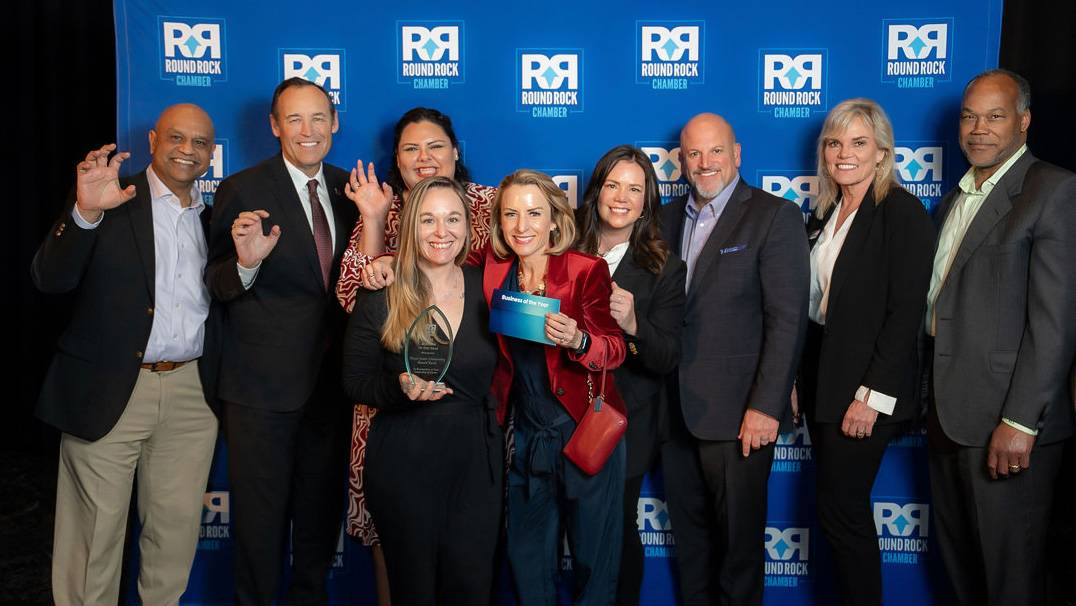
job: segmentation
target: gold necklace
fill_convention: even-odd
[[[524,275],[521,268],[516,271],[521,292],[538,295],[544,295],[545,291],[545,286],[544,275],[541,281],[539,281],[536,288],[528,291],[524,286]]]

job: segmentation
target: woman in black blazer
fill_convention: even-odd
[[[665,404],[664,377],[678,365],[680,350],[680,331],[684,311],[686,267],[661,238],[660,214],[661,200],[652,163],[643,152],[631,146],[622,145],[609,150],[596,164],[577,215],[580,235],[577,247],[584,253],[601,255],[608,263],[614,281],[609,310],[624,334],[628,352],[625,363],[614,371],[615,381],[628,409],[626,478],[624,496],[624,533],[616,604],[638,604],[643,571],[643,551],[637,528],[637,505],[644,475],[653,465],[663,431]]]
[[[818,140],[819,193],[815,212],[808,221],[811,256],[810,324],[797,385],[816,455],[818,515],[822,529],[832,548],[844,604],[882,604],[880,559],[869,496],[887,444],[917,413],[917,341],[922,325],[932,264],[934,228],[921,202],[900,186],[894,174],[892,126],[881,107],[869,99],[846,100],[830,110]]]

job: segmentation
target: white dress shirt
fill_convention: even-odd
[[[200,216],[205,206],[199,189],[193,185],[191,191],[191,204],[184,209],[179,199],[158,177],[151,166],[146,171],[151,201],[155,266],[154,305],[152,328],[142,361],[148,363],[163,361],[187,361],[200,357],[203,351],[204,323],[209,313],[210,299],[203,278],[207,257],[207,246]],[[76,224],[85,229],[95,229],[104,217],[90,224],[79,214],[76,206],[71,212]]]
[[[611,276],[615,272],[621,261],[624,257],[628,250],[629,242],[625,241],[612,247],[602,256],[609,266],[609,271]]]

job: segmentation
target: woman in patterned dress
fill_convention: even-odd
[[[469,173],[461,161],[457,138],[450,118],[435,109],[416,107],[405,113],[396,124],[394,131],[394,162],[386,182],[379,184],[372,161],[366,168],[359,159],[344,193],[359,207],[360,214],[343,257],[337,295],[339,302],[349,313],[353,310],[357,290],[366,282],[378,288],[386,285],[371,263],[374,257],[397,250],[402,209],[415,185],[424,179],[435,176],[453,178],[466,192],[472,224],[471,252],[467,263],[476,264],[481,261],[480,253],[489,241],[490,209],[496,188],[469,182]],[[379,604],[389,604],[388,579],[376,529],[366,506],[363,484],[366,440],[375,410],[361,403],[355,403],[349,471],[348,507],[346,529],[349,534],[372,548]]]

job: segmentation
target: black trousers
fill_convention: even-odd
[[[686,606],[718,604],[759,606],[762,602],[764,570],[764,543],[767,508],[767,485],[775,447],[771,444],[743,458],[739,441],[701,441],[690,435],[677,409],[670,416],[671,439],[663,446],[662,455],[668,507],[677,549],[681,596]]]
[[[235,543],[234,564],[235,598],[237,605],[266,605],[276,603],[284,555],[284,548],[290,518],[293,562],[291,581],[284,604],[327,604],[326,577],[341,530],[345,490],[350,409],[345,405],[316,408],[309,403],[299,411],[280,413],[225,402],[224,425],[228,449],[232,519]]]
[[[934,511],[934,528],[940,552],[958,604],[969,606],[1040,606],[1045,603],[1047,533],[1055,487],[1063,456],[1064,442],[1041,446],[1036,444],[1032,450],[1030,468],[1008,478],[990,479],[986,467],[987,449],[962,446],[949,439],[942,430],[932,407],[928,419],[928,434],[930,473]]]
[[[394,604],[413,606],[440,604],[466,606],[484,604],[490,599],[499,533],[502,526],[503,481],[503,435],[491,410],[488,415],[482,403],[443,402],[417,403],[412,411],[381,411],[374,419],[369,434],[365,474],[368,506],[379,533]]]
[[[644,571],[644,552],[638,529],[638,502],[641,492],[644,474],[625,479],[624,491],[623,538],[615,604],[619,606],[637,606],[639,602]]]
[[[817,478],[816,500],[820,525],[832,550],[843,605],[872,606],[882,604],[882,589],[881,566],[877,535],[871,507],[870,494],[888,442],[902,431],[904,424],[876,424],[870,437],[862,439],[849,438],[841,433],[840,423],[811,423],[809,427],[816,462]]]

